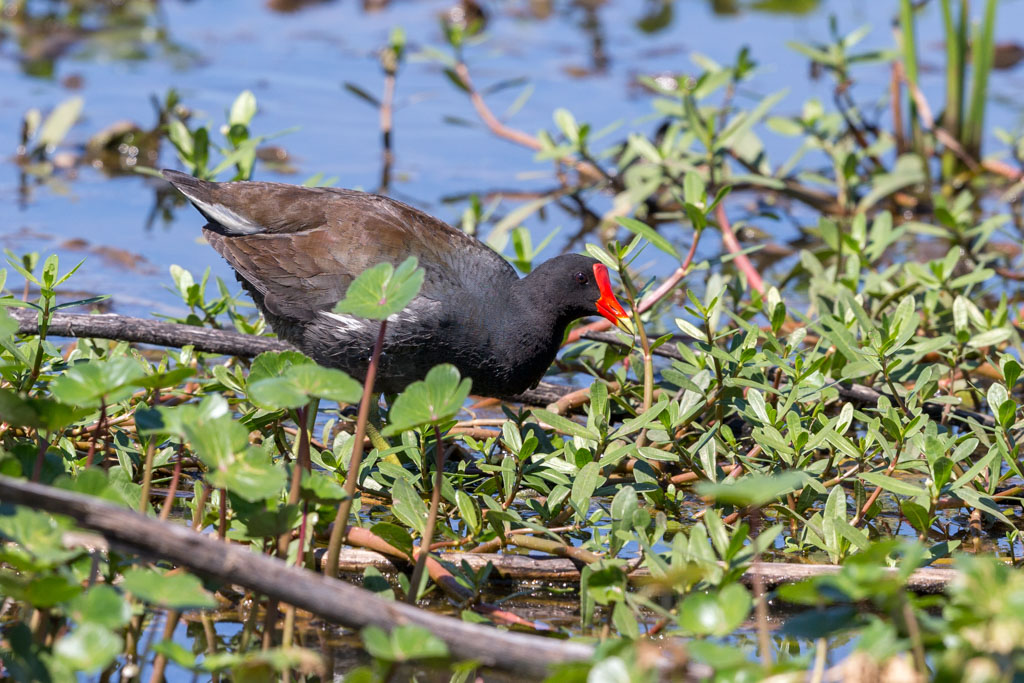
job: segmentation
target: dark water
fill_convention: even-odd
[[[111,179],[89,167],[57,172],[49,184],[24,186],[10,157],[18,143],[22,116],[31,106],[45,111],[74,94],[85,98],[83,117],[66,139],[72,153],[99,130],[126,118],[148,128],[156,117],[149,99],[175,87],[199,122],[223,123],[225,111],[240,90],[253,89],[261,108],[251,128],[260,135],[298,126],[301,130],[273,141],[286,149],[295,172],[286,176],[257,166],[256,178],[300,182],[316,173],[338,177],[337,185],[375,190],[382,165],[376,110],[341,88],[346,80],[379,95],[383,81],[376,54],[394,27],[404,27],[412,55],[399,74],[395,123],[395,165],[391,194],[454,223],[467,205],[467,195],[541,191],[552,188],[551,164],[534,162],[532,152],[494,137],[482,128],[451,124],[445,118],[476,120],[467,98],[447,81],[436,62],[421,58],[422,48],[444,48],[438,17],[456,4],[454,0],[382,3],[386,8],[370,12],[360,2],[258,3],[249,0],[129,1],[85,3],[81,18],[68,19],[66,3],[28,1],[26,18],[0,20],[0,139],[7,158],[0,162],[0,241],[12,251],[57,251],[67,260],[89,259],[73,282],[77,289],[113,295],[114,310],[135,314],[181,311],[175,297],[163,289],[171,263],[228,277],[228,269],[208,247],[195,243],[201,218],[184,206],[167,219],[152,216],[155,182],[135,175]],[[499,116],[529,87],[533,94],[507,122],[528,133],[551,127],[552,110],[565,106],[597,130],[618,121],[624,125],[607,139],[654,128],[649,96],[634,84],[637,74],[697,73],[693,52],[727,64],[744,44],[761,66],[756,80],[739,94],[738,105],[750,106],[767,93],[789,89],[776,113],[795,114],[808,97],[832,98],[829,79],[811,80],[806,59],[785,46],[786,41],[826,41],[832,15],[843,33],[870,24],[864,48],[891,48],[890,24],[897,2],[793,2],[609,1],[608,0],[486,2],[486,40],[467,49],[467,61],[479,88],[515,78],[525,82],[487,97]],[[991,122],[1011,130],[1020,128],[1024,79],[1018,69],[995,74]],[[942,50],[938,6],[925,9],[920,30],[927,94],[940,102]],[[552,257],[578,229],[579,219],[555,208],[525,221],[537,241],[556,228],[560,234],[540,257]],[[862,102],[882,101],[888,89],[888,69],[871,67],[859,70],[855,93]],[[1001,2],[997,39],[1012,40],[1024,17],[1024,2]],[[764,133],[768,152],[778,164],[794,149],[795,141]],[[793,234],[790,224],[760,225],[783,240]],[[500,217],[522,204],[522,199],[504,199],[495,214]],[[173,151],[165,143],[159,164],[175,166]],[[667,272],[668,264],[653,262],[650,275]],[[716,239],[702,245],[710,256],[719,249]],[[50,12],[65,20],[46,22]],[[594,209],[607,208],[598,197]]]

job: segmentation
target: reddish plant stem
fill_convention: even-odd
[[[226,541],[227,521],[227,494],[226,489],[222,488],[219,491],[219,509],[218,532],[218,538],[222,541]]]
[[[176,459],[172,476],[164,503],[159,516],[161,521],[167,521],[175,499],[182,469],[181,451]]]
[[[339,555],[341,546],[347,535],[348,520],[354,496],[364,448],[364,441],[374,383],[385,336],[387,320],[383,320],[380,324],[379,332],[367,371],[357,418],[356,430],[353,439],[353,448],[345,483],[346,497],[339,505],[329,542],[327,572],[332,579],[337,577]]]
[[[42,436],[37,433],[38,446],[37,457],[33,469],[31,482],[38,483],[45,460],[45,456],[48,449],[49,444]]]
[[[97,443],[100,439],[101,430],[103,430],[106,419],[106,408],[105,399],[101,397],[100,408],[100,416],[93,432],[93,436],[87,456],[85,466],[87,468],[92,466],[97,447]]]
[[[168,661],[166,655],[159,653],[155,657],[151,674],[149,679],[150,683],[162,683]],[[175,629],[180,617],[180,612],[172,609],[167,611],[165,621],[163,636],[163,641],[171,641],[173,637]]]
[[[851,521],[851,526],[858,526],[870,510],[872,506],[878,498],[882,491],[882,487],[878,486],[872,492],[866,500],[862,508],[857,511],[854,517]],[[898,464],[902,451],[902,444],[899,444],[891,462],[884,472],[885,476],[891,476]]]
[[[384,88],[379,112],[382,143],[382,163],[379,193],[383,194],[387,192],[390,184],[392,166],[394,159],[392,147],[393,113],[393,104],[396,86],[397,59],[395,64],[385,66]]]
[[[761,276],[746,255],[742,253],[742,249],[728,219],[724,209],[724,202],[720,202],[715,209],[715,213],[722,235],[723,244],[729,252],[735,255],[734,262],[739,270],[744,273],[747,279],[749,286],[760,294],[764,294],[764,285]]]

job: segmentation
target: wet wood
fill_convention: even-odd
[[[497,668],[532,677],[543,676],[554,665],[567,661],[588,660],[593,656],[593,648],[586,644],[506,631],[442,616],[408,605],[383,599],[362,588],[287,564],[275,558],[255,553],[244,546],[222,543],[195,532],[183,525],[159,521],[94,498],[0,475],[0,501],[22,505],[72,517],[79,526],[101,533],[111,547],[127,552],[167,560],[201,574],[239,585],[308,611],[334,623],[356,629],[371,625],[387,629],[403,624],[415,624],[426,628],[445,642],[454,658],[478,660],[482,666]],[[710,673],[694,670],[692,663],[684,676],[699,677]],[[667,671],[673,664],[664,658],[658,665]]]
[[[53,313],[47,334],[54,337],[97,338],[173,347],[194,346],[198,351],[244,357],[251,357],[267,351],[295,350],[292,346],[276,338],[242,334],[238,332],[165,322],[150,319],[108,314],[89,315],[81,314]],[[37,314],[35,310],[26,308],[7,308],[7,312],[18,321],[20,334],[38,334]]]
[[[473,553],[448,552],[437,555],[441,561],[459,567],[463,561],[475,570],[480,570],[490,562],[493,566],[491,581],[538,582],[569,584],[578,583],[580,578],[580,564],[571,559],[554,557],[542,558],[513,554]],[[766,588],[770,589],[814,577],[838,573],[842,567],[833,565],[761,562],[746,570],[742,578],[743,584],[752,585],[756,574],[760,573]],[[344,550],[339,559],[339,571],[344,574],[359,575],[368,567],[373,567],[385,574],[408,570],[406,566],[398,565],[386,556],[370,550],[351,548]],[[956,570],[947,568],[923,568],[912,572],[906,584],[907,589],[918,594],[940,594],[959,574]],[[652,576],[642,567],[632,572],[629,577],[639,583]]]

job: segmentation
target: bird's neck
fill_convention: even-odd
[[[493,319],[500,321],[501,329],[495,336],[503,341],[503,361],[522,378],[528,388],[536,383],[549,368],[561,344],[567,326],[572,321],[572,317],[550,307],[550,300],[543,291],[539,291],[528,277],[513,283],[506,304],[508,308]]]

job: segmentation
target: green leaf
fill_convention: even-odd
[[[425,532],[428,513],[427,507],[417,492],[405,478],[399,477],[395,481],[391,491],[392,497],[392,511],[399,520],[421,535]]]
[[[145,374],[140,364],[131,358],[121,357],[101,361],[95,360],[75,363],[51,384],[51,391],[54,397],[64,404],[91,407],[99,407],[102,398],[108,405],[125,399],[135,391],[134,382]]]
[[[904,154],[898,158],[891,172],[880,174],[874,178],[871,190],[858,202],[857,213],[865,212],[882,199],[896,192],[912,185],[919,184],[925,180],[924,168],[920,157],[913,154]]]
[[[472,498],[460,488],[456,490],[456,502],[463,521],[469,529],[470,533],[475,534],[479,532],[481,521],[479,508]]]
[[[6,341],[12,338],[19,330],[19,323],[7,311],[3,306],[0,306],[0,341]],[[0,271],[0,287],[2,287],[4,278],[3,275],[7,271]]]
[[[903,500],[899,503],[903,515],[907,520],[919,534],[925,534],[930,527],[931,519],[926,508],[910,500]]]
[[[687,597],[680,608],[679,621],[680,626],[695,634],[724,636],[733,632],[747,617],[752,606],[752,602],[749,592],[740,584],[729,584],[716,593],[696,593]]]
[[[47,565],[59,563],[82,553],[80,549],[71,550],[65,549],[63,537],[69,527],[67,523],[59,521],[51,515],[24,507],[0,503],[0,536],[14,541],[38,561]]]
[[[389,423],[382,433],[386,435],[394,435],[415,427],[428,424],[436,424],[454,417],[461,409],[471,389],[471,379],[460,379],[458,368],[449,364],[442,364],[431,369],[424,380],[412,383],[398,396],[389,414]]]
[[[412,538],[405,529],[397,525],[385,522],[381,522],[374,525],[369,531],[404,553],[411,558],[414,546]]]
[[[228,120],[230,125],[239,125],[248,126],[257,111],[257,104],[255,96],[250,90],[245,90],[237,96],[230,109]]]
[[[63,575],[52,574],[33,578],[26,586],[24,592],[24,599],[34,606],[41,608],[50,608],[58,603],[70,600],[82,593],[82,586],[71,578]]]
[[[895,494],[913,497],[927,496],[927,491],[922,487],[878,472],[860,473],[860,478],[869,483]]]
[[[63,101],[57,105],[44,122],[37,138],[37,147],[50,151],[62,142],[79,117],[83,108],[84,102],[83,98],[76,96]]]
[[[588,515],[591,499],[594,492],[606,479],[601,473],[601,469],[597,462],[589,462],[580,471],[573,482],[570,499],[576,511],[576,518],[581,521]]]
[[[80,594],[68,603],[67,610],[70,617],[78,623],[90,622],[111,629],[117,629],[126,625],[131,618],[132,614],[131,606],[117,590],[107,584],[95,584],[87,592]]]
[[[761,506],[773,501],[786,494],[804,486],[808,476],[802,472],[788,471],[777,475],[769,476],[758,474],[751,474],[734,481],[734,483],[723,483],[701,482],[695,487],[699,495],[713,498],[719,505],[751,506]]]
[[[425,278],[425,271],[417,266],[417,258],[410,257],[396,268],[391,263],[380,263],[364,271],[348,287],[345,298],[335,306],[334,312],[348,314],[367,319],[383,320],[401,311],[418,295]]]
[[[87,673],[94,673],[108,666],[123,649],[123,641],[121,637],[100,624],[88,622],[79,625],[74,631],[58,640],[54,646],[54,656],[72,670]]]
[[[600,441],[600,435],[596,432],[567,418],[547,410],[541,409],[533,409],[531,412],[534,418],[545,423],[560,433],[576,436],[594,441]]]
[[[978,334],[971,338],[967,345],[973,348],[980,348],[997,345],[1010,338],[1012,332],[1010,328],[1006,327],[999,327]]]
[[[448,649],[445,643],[425,627],[413,625],[403,625],[395,628],[391,634],[391,640],[393,644],[393,650],[397,657],[402,661],[437,658],[443,658],[448,656]]]
[[[250,502],[274,498],[280,493],[286,482],[286,472],[275,464],[268,453],[259,448],[251,447],[239,452],[234,452],[229,459],[222,462],[218,468],[208,473],[207,479],[212,486],[226,489],[232,493]]]
[[[402,625],[394,628],[390,635],[379,627],[371,626],[362,629],[361,634],[366,649],[374,658],[387,662],[403,662],[422,659],[435,659],[447,657],[449,653],[445,643],[424,627],[413,625]]]
[[[137,598],[160,607],[176,609],[213,608],[218,604],[211,594],[204,589],[200,580],[191,574],[165,574],[152,569],[130,569],[124,572],[122,587]]]
[[[313,470],[302,478],[300,488],[302,500],[331,503],[337,503],[344,499],[346,495],[344,489],[332,476],[319,471]]]
[[[285,351],[283,352],[265,352],[258,355],[253,361],[249,371],[248,382],[253,383],[266,378],[275,378],[286,374],[293,365],[315,365],[314,361],[298,351]]]
[[[290,365],[281,376],[261,379],[249,383],[248,396],[257,406],[271,410],[300,407],[307,404],[314,397],[327,399],[341,403],[358,403],[362,394],[362,385],[342,371],[305,363],[298,365]]]
[[[30,427],[47,431],[59,431],[81,417],[86,413],[91,412],[87,409],[79,409],[45,398],[39,398],[33,397],[23,398],[14,392],[6,389],[0,389],[0,420],[15,426]]]
[[[636,219],[628,217],[617,217],[617,221],[624,227],[634,233],[644,238],[660,250],[676,259],[680,258],[678,251],[671,244],[671,243],[652,228],[644,223]]]

